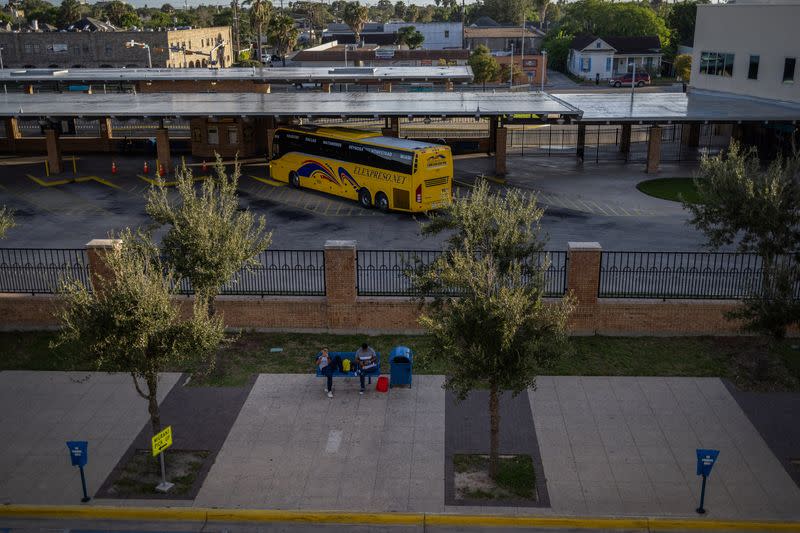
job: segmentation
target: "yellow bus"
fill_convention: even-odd
[[[324,127],[305,125],[278,128],[274,135],[272,157],[269,165],[270,177],[298,188],[303,187],[356,200],[365,208],[376,207],[384,211],[392,210],[411,212],[421,212],[440,208],[449,204],[452,198],[453,165],[451,152],[448,146],[382,136],[378,133],[339,127]]]

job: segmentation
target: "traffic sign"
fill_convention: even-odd
[[[71,462],[72,466],[77,466],[82,467],[86,465],[88,461],[88,441],[67,441],[67,446],[70,452]]]
[[[710,474],[720,452],[718,450],[708,449],[696,449],[697,459],[697,468],[696,475],[701,476],[708,477]]]
[[[157,434],[152,437],[152,455],[157,456],[172,445],[172,431],[171,426],[168,426]]]

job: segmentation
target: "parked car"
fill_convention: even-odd
[[[609,79],[609,85],[613,86],[613,87],[630,86],[632,81],[632,73],[626,73],[621,75],[615,76]],[[640,87],[644,85],[649,85],[651,82],[651,76],[647,73],[642,73],[636,72],[636,86]]]

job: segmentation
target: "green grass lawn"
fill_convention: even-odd
[[[647,195],[666,200],[677,202],[684,200],[690,203],[695,203],[699,201],[699,197],[694,182],[693,178],[685,177],[676,177],[672,178],[660,178],[643,181],[637,184],[637,189]]]
[[[542,368],[541,375],[629,376],[671,376],[722,377],[730,379],[740,387],[752,390],[781,390],[800,391],[800,351],[791,347],[800,341],[792,338],[774,345],[758,337],[611,337],[594,336],[571,338],[572,352],[549,368]],[[393,335],[366,336],[321,334],[244,332],[218,350],[216,368],[208,375],[196,375],[191,383],[219,386],[235,386],[244,384],[252,375],[260,373],[312,373],[313,357],[323,346],[335,351],[353,351],[365,340],[381,354],[383,371],[388,372],[388,356],[392,347],[402,345],[410,347],[414,353],[414,372],[421,374],[442,374],[445,370],[431,360],[432,340],[429,336]],[[33,370],[91,370],[91,364],[78,352],[50,348],[49,344],[55,337],[55,332],[0,332],[0,370],[20,369]],[[749,371],[754,357],[763,355],[768,361],[767,374],[755,382]],[[167,370],[193,372],[202,368],[199,360],[189,360],[185,365]],[[271,348],[282,348],[282,352],[270,352]]]

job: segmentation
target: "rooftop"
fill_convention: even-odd
[[[387,80],[428,81],[436,79],[445,79],[453,81],[471,81],[473,76],[470,67],[464,66],[426,67],[308,67],[260,68],[192,69],[44,69],[8,69],[0,70],[0,82],[22,83],[27,82],[74,82],[107,83],[147,81],[184,81],[189,80],[210,81],[223,80],[234,81],[248,80],[272,83],[319,82],[350,82],[374,80]]]
[[[250,93],[153,93],[132,95],[128,94],[62,94],[55,97],[51,94],[14,94],[0,95],[0,116],[31,117],[91,117],[124,116],[140,117],[199,116],[342,116],[356,117],[417,116],[498,116],[518,114],[548,114],[577,117],[581,114],[579,110],[557,98],[545,93],[432,92],[422,95],[415,93],[359,93],[274,93],[270,94]]]

